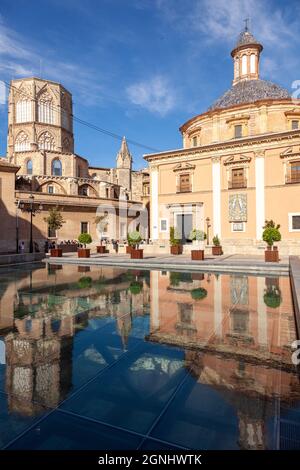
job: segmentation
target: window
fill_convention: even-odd
[[[292,123],[292,130],[298,129],[299,127],[299,121],[297,120],[292,120],[291,125]]]
[[[54,159],[52,162],[52,175],[57,176],[62,176],[62,165],[59,159]]]
[[[248,185],[246,185],[245,173],[244,168],[236,168],[231,170],[231,181],[229,181],[229,189],[235,189],[244,188]]]
[[[49,185],[47,189],[48,189],[48,193],[50,194],[54,194],[54,186],[50,185]]]
[[[183,174],[179,176],[179,186],[177,192],[190,192],[191,190],[190,178],[190,174]]]
[[[256,62],[255,58],[255,54],[251,54],[250,57],[250,73],[253,74],[256,72],[255,68]]]
[[[83,186],[79,187],[79,195],[86,196],[88,196],[88,186]]]
[[[54,107],[51,96],[47,93],[43,93],[39,99],[38,102],[38,121],[41,122],[50,124],[54,124],[55,123],[54,114]]]
[[[32,105],[31,101],[25,98],[19,100],[16,105],[16,121],[17,123],[28,122],[32,121]]]
[[[48,238],[56,238],[56,230],[51,228],[48,226]]]
[[[106,198],[109,198],[109,188],[106,188]]]
[[[290,213],[288,214],[289,220],[289,232],[300,232],[300,213]]]
[[[232,232],[243,232],[245,231],[245,227],[244,222],[233,222],[232,225]]]
[[[196,147],[198,142],[197,141],[197,136],[194,136],[192,140],[193,144],[193,147]]]
[[[150,192],[150,187],[149,183],[145,183],[143,186],[143,195],[145,196],[149,196]]]
[[[242,125],[235,125],[234,128],[234,137],[237,138],[241,138],[242,136]]]
[[[246,75],[247,73],[247,57],[248,56],[244,55],[242,57],[242,75]]]
[[[289,167],[290,172],[288,176],[287,174],[287,182],[290,183],[300,183],[300,161],[294,161],[290,163],[290,169]]]
[[[33,169],[32,160],[28,160],[26,165],[26,169],[27,175],[32,175]]]
[[[38,148],[42,150],[54,150],[55,148],[55,142],[53,136],[47,131],[45,132],[44,132],[39,136],[38,143]]]
[[[88,222],[81,222],[81,233],[88,233]]]
[[[18,135],[15,142],[15,151],[18,152],[26,151],[30,150],[30,145],[29,140],[27,134],[23,131],[21,131]]]
[[[167,232],[168,228],[168,226],[167,219],[160,219],[160,232]]]

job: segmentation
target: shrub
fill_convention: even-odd
[[[140,232],[135,230],[135,231],[130,232],[127,236],[127,240],[129,245],[136,249],[137,249],[139,245],[142,240],[142,238]]]
[[[265,228],[263,232],[263,239],[267,244],[267,245],[271,247],[274,243],[281,240],[281,234],[279,231],[278,226],[276,227],[272,227],[268,226],[270,227]]]
[[[92,278],[87,276],[84,276],[80,278],[78,282],[78,287],[81,289],[90,288],[92,285]]]
[[[191,292],[191,295],[194,300],[200,300],[204,299],[207,295],[207,290],[203,288],[200,287],[200,288],[193,289]]]
[[[170,285],[174,287],[178,286],[181,280],[181,273],[177,272],[171,272],[170,275]]]
[[[278,308],[280,305],[282,300],[281,297],[281,293],[279,289],[275,286],[271,286],[273,287],[267,289],[266,293],[264,295],[264,302],[266,305],[267,306],[271,308]]]
[[[84,246],[85,248],[86,246],[86,245],[91,243],[92,242],[92,238],[90,234],[86,233],[81,233],[78,238],[79,243],[83,244]]]
[[[181,242],[180,237],[174,226],[170,227],[170,242],[171,246],[176,246],[180,245]]]
[[[216,246],[220,246],[221,244],[220,240],[218,236],[219,235],[215,235],[213,238],[213,245]]]
[[[189,239],[191,240],[204,241],[206,239],[206,235],[204,231],[196,229],[194,229],[190,232]]]
[[[264,224],[263,229],[271,228],[275,228],[275,229],[279,230],[280,226],[279,224],[275,225],[275,223],[272,219],[270,220],[265,220],[265,226]]]
[[[139,294],[142,290],[142,283],[137,281],[132,281],[134,282],[131,282],[129,289],[131,293],[131,294],[135,295]]]

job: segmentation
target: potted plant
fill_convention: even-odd
[[[90,256],[90,249],[88,249],[87,250],[86,245],[91,243],[92,242],[92,238],[90,234],[84,232],[79,235],[78,240],[80,244],[84,245],[84,248],[78,248],[78,257],[81,258],[89,258]]]
[[[212,251],[212,255],[219,256],[217,255],[222,255],[222,248],[220,240],[217,234],[213,238],[213,244]]]
[[[97,229],[98,229],[100,233],[99,242],[100,240],[100,245],[97,245],[96,247],[97,253],[101,253],[102,254],[106,253],[106,248],[103,244],[102,246],[102,232],[106,229],[108,225],[107,218],[107,212],[103,214],[105,215],[97,216],[95,218],[95,224],[97,225]]]
[[[130,255],[132,260],[133,259],[142,259],[143,257],[143,250],[139,249],[139,245],[142,239],[140,233],[136,230],[131,232],[128,235],[128,242],[131,248]]]
[[[196,288],[191,291],[191,296],[193,300],[200,300],[204,299],[207,295],[207,290],[204,288],[199,287],[201,288]]]
[[[139,294],[142,290],[143,286],[141,282],[137,281],[132,281],[129,287],[131,294],[135,295]]]
[[[204,240],[206,239],[206,235],[204,231],[196,229],[193,229],[190,234],[189,237],[192,241],[193,245],[199,246],[198,247],[198,249],[191,250],[191,259],[194,260],[204,260]]]
[[[170,227],[170,241],[171,249],[170,247],[171,254],[176,255],[182,254],[182,245],[178,234],[174,226]]]
[[[265,262],[279,262],[279,256],[278,247],[274,246],[274,242],[281,241],[281,234],[279,230],[280,226],[275,224],[273,220],[265,221],[265,225],[263,228],[263,239],[267,244],[267,248],[265,251]]]
[[[48,225],[49,229],[54,231],[58,230],[62,227],[65,222],[65,221],[62,216],[58,206],[49,209],[48,213],[49,213],[48,217],[45,217],[44,220]],[[62,249],[57,247],[57,243],[55,243],[55,248],[51,248],[50,251],[50,256],[53,257],[62,257]]]

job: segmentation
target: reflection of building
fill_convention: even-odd
[[[158,272],[151,272],[151,329],[149,340],[165,344],[175,345],[184,349],[186,366],[199,385],[207,385],[220,394],[224,400],[230,404],[236,414],[238,426],[238,444],[241,449],[264,449],[271,445],[267,437],[267,424],[278,411],[278,402],[288,407],[294,405],[296,400],[300,400],[300,384],[297,372],[291,361],[291,344],[295,337],[294,316],[289,281],[289,277],[273,278],[216,275],[208,281],[207,276],[199,283],[208,295],[200,300],[192,298],[190,287],[179,290],[176,299],[170,285],[175,278]],[[183,282],[177,276],[177,283]],[[266,297],[271,291],[272,297]]]
[[[37,78],[12,80],[9,97],[7,158],[9,162],[19,167],[16,179],[16,198],[26,202],[30,193],[34,194],[37,204],[42,203],[43,211],[35,217],[35,230],[34,237],[36,241],[41,241],[47,237],[65,239],[75,239],[81,231],[89,231],[94,239],[97,240],[96,227],[94,223],[97,207],[109,204],[116,208],[119,199],[139,202],[143,205],[147,204],[148,200],[144,193],[144,186],[149,184],[147,171],[132,171],[132,157],[124,136],[116,161],[116,168],[90,166],[87,159],[76,154],[74,148],[72,96],[63,86],[58,83]],[[68,223],[61,228],[58,233],[49,233],[44,221],[45,213],[53,204],[64,208],[64,216]],[[123,215],[112,238],[125,238],[127,234],[127,217]],[[20,228],[20,239],[27,240],[27,231],[21,221]],[[9,246],[9,236],[6,241],[6,249],[12,251],[16,246]],[[14,196],[12,191],[10,197],[13,204]],[[22,219],[26,219],[26,215],[22,213]]]
[[[299,100],[292,98],[288,91],[273,83],[261,79],[259,72],[260,55],[263,48],[246,28],[241,34],[231,53],[233,61],[233,85],[207,111],[190,119],[180,127],[184,148],[146,155],[145,159],[149,162],[151,178],[151,239],[159,241],[169,240],[169,226],[176,226],[184,241],[193,228],[206,230],[206,219],[210,218],[212,235],[218,235],[222,240],[224,252],[234,252],[260,254],[262,228],[266,219],[272,219],[281,224],[282,241],[279,245],[282,253],[300,254],[300,209],[299,205],[300,169],[299,147],[300,143],[300,115]]]

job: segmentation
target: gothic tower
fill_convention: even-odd
[[[127,189],[127,191],[131,191],[131,179],[132,161],[132,157],[129,150],[126,139],[127,138],[123,137],[120,150],[117,155],[117,181],[119,185]]]

